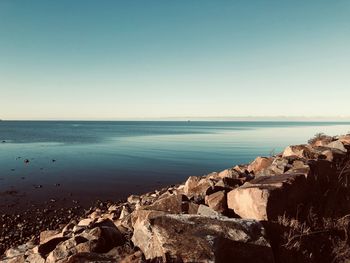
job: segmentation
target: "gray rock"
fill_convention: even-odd
[[[207,216],[219,216],[220,214],[216,211],[209,207],[205,205],[201,205],[203,204],[199,205],[197,212],[198,215]]]
[[[330,148],[337,149],[343,152],[347,152],[347,149],[345,148],[343,143],[339,140],[335,141],[334,141],[326,145],[326,146]]]
[[[197,215],[161,215],[137,221],[134,226],[134,233],[132,239],[133,243],[140,248],[148,260],[162,258],[164,262],[225,262],[229,259],[233,262],[254,262],[258,263],[274,261],[272,251],[268,242],[265,238],[264,230],[261,223],[253,220],[231,219],[223,217],[208,217]]]

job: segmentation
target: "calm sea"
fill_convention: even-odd
[[[167,185],[181,182],[191,175],[201,175],[214,171],[222,170],[233,165],[249,162],[259,155],[267,156],[282,151],[286,145],[304,143],[316,133],[323,132],[332,135],[343,134],[350,131],[350,123],[328,122],[160,122],[93,122],[68,121],[0,121],[0,211],[6,207],[25,203],[40,202],[49,199],[77,200],[83,204],[88,204],[96,199],[113,200],[123,198],[132,193],[141,193]],[[30,163],[25,163],[26,158]]]

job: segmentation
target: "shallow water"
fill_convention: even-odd
[[[249,162],[259,155],[267,156],[282,151],[286,145],[304,143],[316,133],[323,132],[332,135],[343,134],[350,131],[350,123],[326,122],[102,122],[52,121],[48,122],[20,121],[0,121],[0,210],[6,210],[8,206],[16,206],[42,202],[51,198],[56,199],[77,200],[83,204],[88,204],[96,199],[115,200],[125,197],[129,194],[146,192],[167,185],[181,182],[191,175],[201,175],[214,171],[222,170],[236,164]],[[30,163],[24,163],[27,158]]]

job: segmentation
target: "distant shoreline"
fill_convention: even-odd
[[[50,120],[30,119],[26,120],[14,119],[10,119],[6,120],[0,120],[0,121],[5,122],[146,122],[176,122],[180,123],[187,122],[189,123],[194,122],[200,123],[198,122],[226,122],[230,123],[234,122],[241,123],[340,123],[349,124],[350,120],[312,120],[296,120],[292,119],[288,120],[285,119],[281,120],[274,119],[268,120],[230,120],[217,120],[219,119],[207,120],[194,119],[184,120],[140,120],[134,119],[122,120],[78,120],[80,119],[74,120],[64,119]]]

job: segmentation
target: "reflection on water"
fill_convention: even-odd
[[[23,196],[27,202],[44,200],[48,198],[75,198],[86,203],[96,199],[118,199],[131,193],[147,191],[159,186],[180,182],[191,175],[199,175],[223,169],[236,164],[249,162],[258,155],[268,155],[272,152],[280,152],[285,145],[303,143],[317,132],[323,132],[333,135],[347,133],[350,129],[350,123],[260,122],[13,122],[1,121],[0,126],[0,190],[2,202]],[[10,196],[3,193],[12,189],[19,193]],[[29,162],[25,163],[26,158]]]

